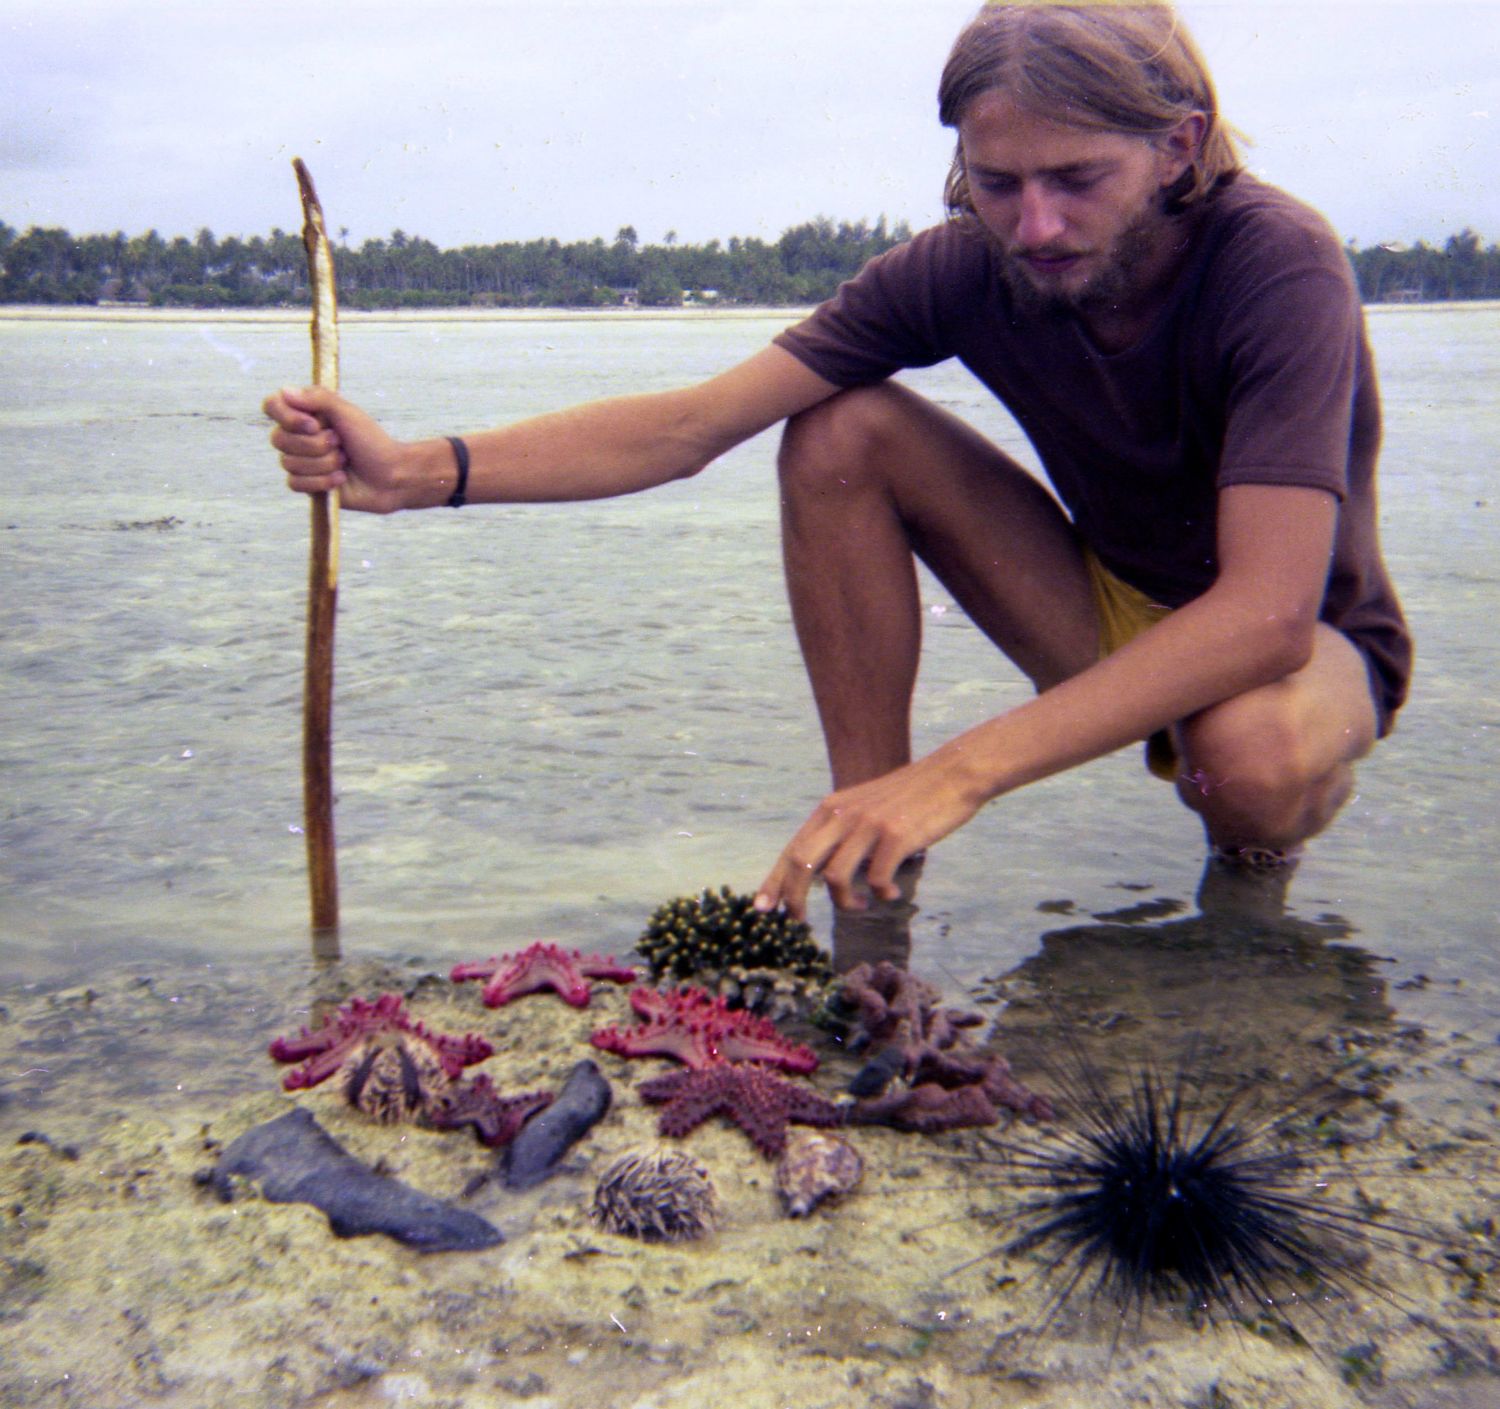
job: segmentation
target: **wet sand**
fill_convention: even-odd
[[[651,1246],[595,1230],[586,1212],[598,1174],[618,1152],[657,1143],[654,1117],[632,1088],[669,1064],[592,1052],[586,1038],[599,1025],[630,1020],[623,988],[601,985],[585,1011],[544,995],[485,1011],[472,984],[459,989],[413,965],[342,964],[314,974],[207,966],[169,981],[114,971],[73,989],[11,993],[0,1033],[0,1403],[35,1406],[371,1406],[388,1404],[646,1409],[726,1403],[743,1409],[867,1405],[891,1409],[971,1409],[996,1404],[1267,1408],[1500,1405],[1492,1211],[1498,1171],[1493,1127],[1464,1117],[1494,1106],[1493,1054],[1414,1033],[1366,1034],[1358,1050],[1371,1097],[1342,1119],[1328,1177],[1469,1239],[1464,1257],[1423,1261],[1377,1250],[1367,1267],[1393,1294],[1324,1301],[1297,1319],[1305,1344],[1270,1315],[1205,1328],[1177,1310],[1153,1310],[1121,1327],[1081,1296],[1042,1336],[1029,1336],[1049,1304],[1036,1255],[974,1257],[1001,1242],[1018,1195],[971,1159],[981,1140],[967,1131],[929,1138],[864,1127],[851,1133],[868,1166],[860,1189],[802,1221],[781,1215],[769,1164],[738,1129],[715,1119],[681,1143],[712,1170],[724,1211],[720,1230],[698,1244]],[[523,1195],[487,1180],[470,1198],[463,1193],[496,1159],[466,1134],[372,1125],[328,1086],[287,1096],[264,1044],[309,1020],[309,993],[327,1002],[394,987],[408,993],[411,1010],[440,1031],[482,1031],[498,1049],[480,1068],[505,1092],[557,1086],[579,1056],[594,1054],[615,1088],[614,1107],[551,1180]],[[417,1254],[381,1236],[339,1241],[311,1206],[219,1201],[194,1179],[235,1136],[298,1103],[352,1152],[426,1192],[458,1201],[498,1225],[507,1241],[482,1253]],[[1025,1046],[1025,977],[984,995]],[[825,1041],[817,1086],[837,1094],[854,1067]],[[999,1132],[1005,1139],[1047,1140],[1045,1130],[1020,1125]]]

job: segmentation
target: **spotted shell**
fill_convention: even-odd
[[[702,1237],[716,1226],[719,1210],[717,1194],[707,1168],[686,1153],[663,1149],[628,1151],[612,1162],[599,1179],[589,1216],[603,1230],[648,1241],[687,1241]]]
[[[863,1159],[856,1148],[841,1136],[818,1130],[797,1130],[789,1133],[787,1146],[775,1170],[775,1187],[788,1216],[804,1217],[824,1201],[847,1193],[859,1183],[864,1169]]]

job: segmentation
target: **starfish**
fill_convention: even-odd
[[[780,1076],[759,1065],[721,1062],[705,1069],[676,1071],[647,1081],[638,1088],[644,1101],[664,1105],[657,1128],[665,1136],[682,1137],[716,1113],[732,1118],[766,1156],[776,1157],[785,1149],[788,1121],[826,1127],[841,1125],[845,1119],[845,1108],[810,1088]]]
[[[456,982],[485,979],[482,997],[485,1006],[498,1007],[524,995],[550,989],[575,1008],[588,1006],[590,991],[589,978],[632,984],[638,978],[635,969],[618,963],[614,958],[598,955],[584,956],[579,950],[565,951],[556,944],[539,941],[518,952],[472,963],[460,963],[451,970],[450,978]]]
[[[592,1045],[622,1056],[671,1056],[697,1071],[724,1062],[760,1062],[803,1074],[816,1068],[819,1060],[810,1048],[786,1040],[771,1021],[744,1010],[731,1010],[726,999],[696,987],[685,987],[666,993],[642,986],[631,991],[630,1006],[644,1020],[634,1028],[607,1027],[591,1034]]]
[[[315,1087],[351,1062],[356,1066],[378,1049],[399,1045],[412,1049],[422,1067],[435,1061],[447,1079],[456,1079],[465,1067],[488,1058],[493,1050],[489,1042],[475,1033],[456,1036],[434,1032],[407,1014],[402,996],[390,991],[371,1002],[355,996],[315,1028],[303,1027],[296,1036],[276,1038],[269,1046],[269,1055],[278,1062],[302,1062],[283,1079],[286,1091]]]
[[[431,1124],[440,1129],[450,1129],[465,1125],[472,1126],[480,1142],[492,1148],[508,1144],[517,1135],[527,1119],[550,1104],[554,1098],[551,1092],[539,1091],[504,1097],[495,1088],[489,1076],[482,1074],[472,1080],[456,1084],[430,1104],[426,1113]]]

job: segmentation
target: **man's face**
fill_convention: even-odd
[[[1126,303],[1142,288],[1169,237],[1162,192],[1186,169],[1187,161],[1171,144],[1065,125],[1029,113],[1000,92],[989,92],[973,101],[958,125],[970,193],[977,216],[1004,255],[1010,283],[1027,302],[1085,310]]]

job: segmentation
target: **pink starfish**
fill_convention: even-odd
[[[556,944],[538,941],[518,952],[472,963],[460,963],[451,970],[450,978],[456,982],[479,979],[486,980],[482,995],[484,1005],[491,1007],[501,1006],[523,995],[551,989],[573,1007],[588,1006],[590,991],[588,979],[595,978],[630,984],[638,978],[635,969],[618,963],[614,958],[598,955],[583,956],[578,950],[565,951]]]
[[[805,1085],[795,1083],[757,1064],[720,1063],[703,1070],[677,1070],[643,1083],[637,1090],[645,1101],[665,1105],[657,1126],[664,1136],[682,1137],[716,1113],[732,1118],[766,1156],[778,1156],[786,1146],[788,1121],[826,1127],[843,1124],[846,1109]]]
[[[285,1090],[306,1089],[320,1084],[340,1069],[358,1046],[392,1034],[425,1044],[436,1057],[447,1077],[457,1078],[464,1068],[492,1055],[492,1044],[477,1034],[458,1036],[433,1032],[406,1012],[402,996],[392,991],[379,996],[373,1003],[356,996],[324,1019],[317,1028],[303,1027],[295,1037],[280,1037],[271,1042],[268,1054],[278,1062],[303,1062],[283,1079]]]
[[[631,1008],[645,1021],[633,1028],[607,1027],[595,1032],[590,1038],[592,1045],[625,1057],[650,1055],[674,1057],[696,1071],[724,1062],[759,1062],[806,1074],[816,1068],[819,1060],[809,1047],[787,1041],[769,1020],[728,1006],[727,1001],[700,988],[685,987],[666,993],[640,986],[630,993]]]

